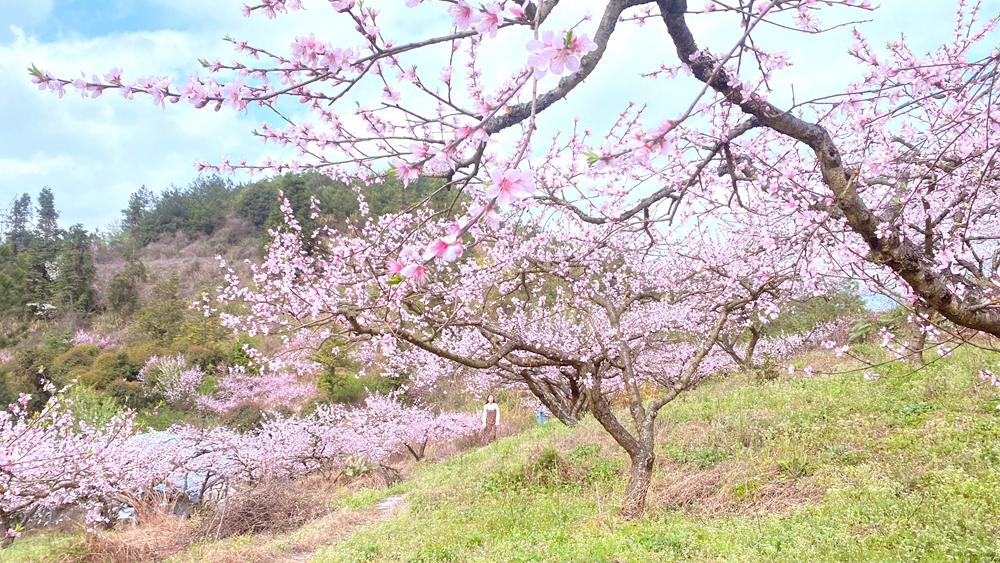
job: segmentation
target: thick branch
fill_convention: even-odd
[[[842,211],[851,229],[862,237],[871,249],[874,260],[887,266],[907,282],[913,291],[944,316],[959,325],[1000,336],[1000,311],[981,307],[989,300],[975,283],[954,274],[938,273],[932,260],[917,246],[892,234],[879,238],[878,233],[879,219],[871,212],[856,190],[858,172],[845,169],[838,148],[827,130],[818,124],[808,122],[757,98],[745,99],[739,87],[710,55],[700,52],[685,19],[687,0],[656,0],[681,62],[690,65],[693,74],[747,114],[757,118],[762,125],[807,145],[815,152],[824,181],[834,194],[836,204]]]
[[[643,449],[641,443],[618,421],[604,397],[601,388],[601,378],[596,366],[590,372],[592,376],[590,385],[586,387],[591,411],[595,418],[626,452],[632,457],[640,455]]]

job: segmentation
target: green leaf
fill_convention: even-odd
[[[596,163],[596,162],[600,160],[600,155],[593,150],[589,150],[584,153],[585,157],[586,155],[588,165],[592,165]]]
[[[404,278],[399,274],[395,274],[389,278],[386,282],[387,285],[396,285],[402,282]]]

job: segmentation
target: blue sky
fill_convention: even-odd
[[[113,65],[124,68],[127,78],[145,74],[174,75],[177,81],[198,68],[197,58],[231,59],[231,46],[219,40],[228,33],[241,38],[259,38],[266,46],[285,51],[295,36],[314,31],[321,37],[338,34],[334,13],[324,0],[305,1],[308,11],[272,20],[240,16],[240,2],[225,0],[0,0],[0,166],[0,209],[22,191],[35,195],[46,184],[53,190],[64,225],[80,222],[89,228],[104,227],[119,216],[131,192],[144,185],[156,191],[187,184],[195,177],[194,160],[218,161],[219,157],[245,157],[252,161],[274,152],[249,134],[263,116],[194,110],[182,103],[162,111],[145,98],[129,102],[112,92],[96,100],[85,100],[69,90],[63,100],[32,85],[25,70],[32,63],[63,77],[105,72]],[[547,117],[554,123],[581,113],[598,125],[611,121],[624,105],[623,89],[634,98],[628,82],[642,70],[654,69],[660,59],[640,59],[632,54],[664,53],[664,61],[674,63],[660,26],[651,23],[641,30],[633,26],[617,33],[609,54],[623,62],[603,65],[581,91]],[[776,36],[797,64],[782,76],[773,99],[780,99],[793,83],[800,98],[810,89],[830,93],[853,77],[855,68],[844,53],[851,42],[846,28],[821,37]],[[882,42],[903,33],[925,49],[946,38],[952,26],[952,2],[941,0],[887,0],[862,31]],[[412,37],[439,18],[440,8],[428,6],[406,11],[403,0],[380,2],[387,7],[385,19]],[[684,90],[658,91],[661,82],[641,88],[651,106],[670,117],[672,97],[685,102]],[[719,29],[709,21],[694,24],[702,42],[710,46]],[[519,65],[522,60],[503,52],[494,55],[499,66]],[[984,3],[987,14],[1000,10],[1000,0]],[[576,0],[575,7],[598,6],[597,0]]]
[[[33,2],[11,2],[8,8],[14,10],[13,17],[9,23],[27,30],[43,41],[56,41],[63,37],[77,35],[84,37],[95,37],[116,33],[144,31],[167,28],[191,28],[194,22],[180,13],[163,6],[140,1],[120,0],[33,0]],[[9,28],[2,30],[4,40],[9,40],[14,36]]]

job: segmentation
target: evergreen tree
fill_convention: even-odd
[[[155,194],[143,185],[130,196],[127,209],[122,210],[123,217],[122,228],[127,239],[126,243],[127,247],[126,253],[127,260],[131,256],[133,257],[140,247],[150,242],[156,236],[150,232],[147,216],[154,210],[158,200]]]
[[[88,314],[96,311],[97,295],[94,287],[97,275],[91,251],[91,235],[78,223],[69,229],[57,261],[57,273],[53,289],[59,301],[81,314]]]
[[[144,264],[140,261],[127,258],[125,268],[114,275],[109,285],[107,298],[109,309],[125,318],[129,317],[138,309],[141,284],[146,282],[147,276]]]
[[[130,328],[133,334],[142,334],[151,339],[164,343],[169,343],[177,335],[184,316],[184,304],[178,295],[179,281],[179,275],[175,271],[169,278],[156,281],[150,293],[148,302],[134,314],[130,322]]]
[[[13,249],[13,242],[9,240],[0,246],[0,348],[8,347],[17,343],[26,333],[28,328],[27,315],[25,308],[25,275],[26,261],[24,255],[15,255]]]
[[[272,187],[270,182],[259,182],[244,187],[240,192],[235,207],[236,214],[245,219],[257,230],[263,229],[272,214],[279,213],[277,191]]]
[[[37,200],[35,234],[29,247],[23,251],[26,255],[25,289],[26,295],[26,305],[36,316],[47,317],[55,313],[54,306],[54,283],[58,275],[58,258],[62,247],[61,240],[62,232],[58,225],[59,214],[54,205],[54,196],[49,188],[45,187],[40,192]]]
[[[54,197],[51,189],[46,186],[40,192],[38,198],[37,218],[36,230],[39,237],[45,241],[53,241],[61,237],[61,233],[58,224],[59,213],[56,209],[54,203]]]
[[[11,244],[11,250],[14,256],[24,250],[30,245],[32,237],[31,226],[33,215],[31,206],[32,202],[29,194],[24,193],[14,200],[7,215],[4,219],[4,235]]]

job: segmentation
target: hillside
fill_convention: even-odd
[[[1000,419],[1000,391],[978,376],[979,370],[996,365],[997,355],[966,347],[922,369],[896,361],[877,368],[877,380],[858,371],[829,375],[782,375],[774,380],[715,379],[667,406],[661,414],[657,469],[646,517],[629,523],[616,516],[624,488],[627,459],[589,417],[573,429],[553,421],[440,462],[417,464],[405,481],[391,488],[342,489],[330,515],[307,524],[295,533],[246,536],[198,546],[169,560],[178,563],[193,561],[273,561],[283,555],[317,563],[365,561],[575,562],[688,561],[995,561],[1000,554]],[[1,555],[4,561],[42,561],[44,551],[82,553],[77,539],[50,535],[28,538]],[[402,496],[400,506],[385,514],[375,507],[383,498]],[[807,360],[817,366],[835,360],[815,353]]]
[[[227,271],[248,279],[247,260],[260,262],[271,233],[285,223],[279,194],[290,204],[307,241],[317,229],[328,228],[335,232],[358,218],[358,190],[375,214],[395,212],[426,199],[439,207],[455,203],[452,193],[435,193],[441,182],[424,178],[405,187],[394,178],[382,183],[349,185],[316,173],[284,175],[241,185],[216,177],[200,177],[184,188],[170,187],[157,194],[144,186],[132,194],[120,220],[102,231],[60,224],[58,205],[48,187],[35,196],[24,192],[0,212],[0,404],[8,405],[22,393],[33,395],[35,409],[50,395],[39,386],[38,369],[48,365],[47,375],[61,388],[78,378],[94,401],[113,400],[117,406],[139,410],[158,401],[136,400],[138,371],[153,357],[182,357],[207,372],[248,364],[244,344],[272,354],[280,343],[233,333],[219,324],[219,312],[239,312],[239,306],[219,307],[208,316],[190,304],[210,302],[226,284]],[[309,374],[302,383],[318,388],[320,398],[343,402],[359,401],[366,387],[384,388],[373,382],[357,383],[350,360],[322,349],[317,357],[305,352],[303,361],[318,360],[325,369],[323,375]],[[185,416],[185,412],[164,417],[161,426]],[[203,391],[214,388],[208,381]]]
[[[326,563],[354,561],[772,561],[994,561],[1000,554],[1000,472],[1000,421],[997,416],[998,391],[975,375],[986,364],[995,364],[997,356],[966,351],[916,374],[904,363],[884,367],[878,380],[865,380],[860,373],[782,379],[746,385],[740,380],[714,381],[665,408],[660,423],[659,466],[646,518],[626,523],[615,517],[624,484],[622,468],[628,461],[589,419],[575,429],[549,424],[481,450],[418,471],[413,479],[391,492],[405,495],[408,509],[399,516],[370,527],[342,543],[322,550],[312,561]]]

